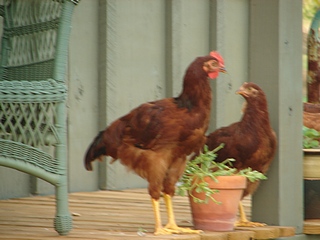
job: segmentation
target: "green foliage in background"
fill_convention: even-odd
[[[310,21],[312,20],[316,12],[320,7],[320,0],[303,0],[303,18]]]
[[[315,148],[319,148],[320,131],[319,133],[317,130],[303,126],[302,131],[303,129],[303,148],[308,149]]]

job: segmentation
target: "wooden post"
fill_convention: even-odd
[[[261,0],[257,1],[253,0],[250,4],[250,54],[249,73],[250,81],[257,83],[265,90],[269,105],[272,125],[278,135],[278,148],[277,153],[268,175],[268,180],[263,182],[253,198],[253,220],[267,223],[271,225],[292,226],[296,227],[296,232],[301,234],[303,219],[302,162],[302,50],[302,0]]]

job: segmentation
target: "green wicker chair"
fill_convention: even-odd
[[[54,185],[56,189],[56,215],[54,221],[54,226],[59,235],[66,235],[72,228],[72,219],[68,207],[67,160],[66,131],[66,105],[67,91],[65,79],[72,14],[77,0],[6,0],[0,7],[0,14],[3,18],[3,33],[1,43],[0,80],[0,166],[10,167],[42,179]]]

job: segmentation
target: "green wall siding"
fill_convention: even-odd
[[[94,172],[87,172],[83,166],[83,157],[88,146],[97,133],[113,121],[135,107],[144,102],[178,95],[181,90],[182,78],[188,65],[197,56],[204,55],[213,50],[218,50],[224,57],[228,74],[221,75],[216,81],[212,81],[213,101],[210,130],[227,125],[240,119],[243,99],[234,93],[244,81],[252,81],[257,83],[265,90],[269,102],[272,124],[279,137],[278,153],[269,174],[269,180],[263,183],[254,199],[254,218],[271,223],[297,226],[297,232],[301,232],[302,214],[302,197],[290,202],[292,195],[302,196],[302,160],[301,143],[302,107],[301,103],[302,87],[301,59],[302,49],[301,15],[302,1],[298,0],[128,0],[104,0],[96,1],[82,0],[75,9],[69,49],[69,62],[67,78],[69,91],[68,111],[69,191],[91,191],[99,189],[120,189],[147,186],[146,182],[128,171],[118,163],[111,165],[106,161],[94,164]],[[40,180],[35,181],[27,175],[14,170],[0,167],[0,198],[26,196],[31,192],[42,194],[53,193],[53,188]],[[265,213],[265,201],[270,202],[270,213]]]

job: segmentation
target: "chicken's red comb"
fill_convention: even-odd
[[[217,59],[220,63],[224,64],[224,61],[222,57],[218,52],[214,51],[212,51],[211,53],[210,51],[210,56],[211,56]]]

